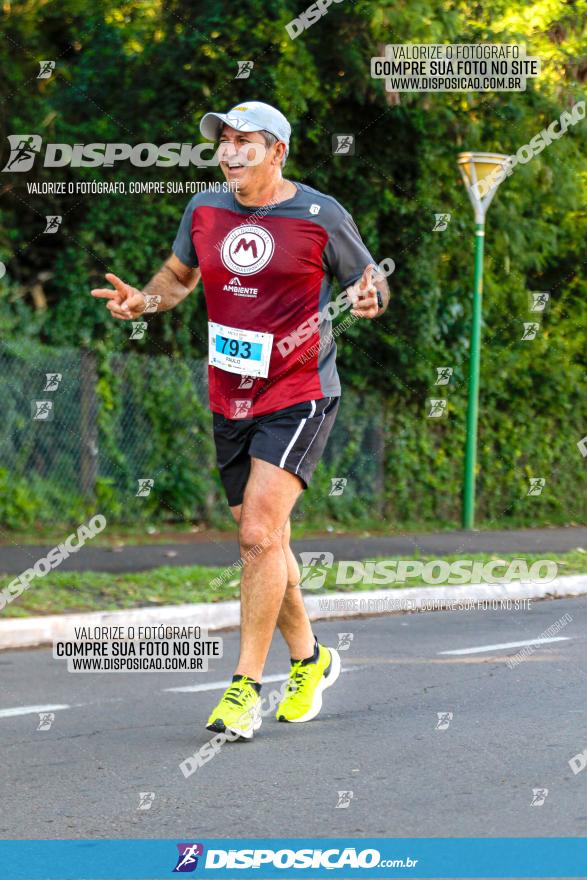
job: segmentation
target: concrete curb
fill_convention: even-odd
[[[556,578],[549,583],[515,582],[508,584],[482,584],[439,587],[420,587],[313,595],[304,594],[306,607],[312,620],[321,620],[421,610],[457,610],[472,603],[494,600],[498,601],[572,597],[587,594],[587,574]],[[98,612],[0,620],[0,650],[41,646],[51,644],[54,639],[68,637],[72,634],[74,627],[160,625],[158,624],[197,625],[212,630],[239,626],[240,604],[237,600],[218,603],[200,603],[133,609],[109,612]]]

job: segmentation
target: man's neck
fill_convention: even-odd
[[[270,183],[251,192],[244,193],[237,190],[235,193],[235,197],[238,202],[244,206],[251,206],[260,207],[279,203],[292,197],[295,193],[297,188],[291,181],[281,178],[278,180]]]

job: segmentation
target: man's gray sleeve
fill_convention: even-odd
[[[172,247],[172,251],[183,264],[192,268],[196,268],[199,264],[197,254],[193,244],[191,231],[192,225],[192,218],[194,207],[194,200],[192,199],[188,204],[185,210],[174,242]]]
[[[377,266],[377,262],[372,256],[362,240],[356,225],[348,212],[344,211],[344,216],[342,222],[331,235],[324,251],[324,258],[327,271],[337,279],[343,289],[356,282],[361,276],[366,266],[371,263]]]

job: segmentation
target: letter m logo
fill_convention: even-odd
[[[245,251],[251,250],[254,257],[256,260],[258,255],[256,243],[254,239],[247,241],[243,236],[238,242],[234,250],[235,255],[241,249]]]

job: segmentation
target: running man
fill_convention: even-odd
[[[356,318],[375,318],[385,311],[390,296],[384,277],[375,274],[375,263],[346,210],[334,198],[282,177],[282,167],[288,155],[291,129],[287,119],[274,107],[255,101],[236,105],[227,113],[206,113],[199,126],[204,138],[219,141],[219,161],[224,176],[231,185],[227,192],[203,192],[193,197],[184,212],[170,257],[142,291],[130,286],[109,272],[105,277],[114,289],[93,289],[92,295],[105,298],[114,319],[136,319],[155,301],[159,312],[177,306],[202,279],[209,323],[209,391],[218,466],[230,509],[238,525],[242,560],[240,654],[232,682],[208,719],[207,729],[251,738],[261,724],[260,695],[263,670],[276,626],[280,629],[290,651],[291,673],[275,718],[282,722],[304,722],[316,717],[322,706],[322,692],[336,681],[340,671],[339,654],[316,640],[301,594],[299,566],[290,546],[290,514],[302,490],[308,486],[336,418],[341,390],[336,367],[336,352],[328,306],[333,277],[347,293],[346,306]]]

